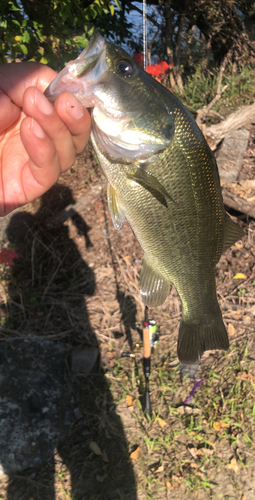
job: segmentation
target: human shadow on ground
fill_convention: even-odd
[[[136,324],[137,310],[134,298],[130,295],[128,295],[121,290],[119,284],[117,274],[117,264],[115,259],[111,241],[108,220],[106,212],[106,203],[104,203],[104,217],[106,234],[107,238],[108,248],[110,254],[113,271],[114,273],[116,289],[116,298],[119,304],[120,309],[121,313],[121,319],[124,325],[125,333],[130,348],[132,351],[133,344],[131,331],[136,329]]]
[[[14,245],[17,253],[22,256],[13,267],[8,302],[5,308],[5,332],[11,336],[1,343],[0,355],[2,412],[0,416],[0,428],[4,430],[1,436],[0,461],[4,470],[9,476],[7,500],[51,500],[62,497],[61,488],[76,500],[103,499],[115,500],[122,498],[133,500],[137,499],[135,479],[132,465],[128,458],[128,447],[120,418],[116,413],[113,399],[99,357],[89,373],[85,370],[80,375],[72,373],[72,353],[80,349],[85,352],[84,364],[88,363],[89,352],[97,352],[97,340],[90,323],[85,297],[95,294],[95,274],[82,258],[73,240],[69,237],[68,227],[62,224],[59,228],[49,228],[46,223],[49,215],[62,209],[74,202],[70,189],[57,184],[50,192],[43,196],[40,208],[34,215],[21,211],[14,214],[10,221],[7,232],[9,242]],[[85,238],[86,247],[90,246],[89,228],[79,214],[74,214],[73,221]],[[96,452],[94,443],[101,449]]]

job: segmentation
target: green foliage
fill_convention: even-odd
[[[224,91],[220,100],[216,102],[212,109],[222,115],[226,115],[242,106],[253,103],[255,98],[254,80],[255,70],[248,66],[244,66],[237,72],[233,71],[233,67],[230,66],[227,71],[223,74],[221,89],[227,85],[227,87]],[[189,75],[184,83],[184,92],[183,96],[179,96],[177,90],[175,93],[187,107],[189,111],[195,114],[197,110],[207,105],[212,101],[216,94],[217,90],[219,75],[219,68],[212,70],[201,70],[201,66],[197,66],[195,71],[190,77]]]
[[[47,64],[57,70],[61,69],[67,61],[77,57],[77,52],[86,46],[95,28],[98,27],[107,33],[111,18],[115,16],[116,9],[120,9],[118,0],[73,0],[46,0],[42,2],[38,0],[33,1],[27,0],[1,0],[0,7],[0,62],[5,63],[7,59],[13,61],[17,60],[36,61]]]

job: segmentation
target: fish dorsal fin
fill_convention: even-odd
[[[242,238],[244,234],[242,228],[235,223],[230,217],[227,213],[226,218],[224,230],[224,232],[223,252],[225,251],[237,241]]]
[[[154,307],[163,304],[169,293],[170,286],[170,282],[166,280],[156,271],[155,272],[144,256],[142,267],[140,281],[140,291],[142,300],[144,304],[150,307]]]
[[[174,203],[174,201],[161,183],[149,172],[143,167],[138,167],[135,173],[129,174],[128,173],[127,178],[136,182],[149,191],[160,203],[166,207],[168,206],[167,201]]]
[[[120,204],[118,196],[114,188],[113,188],[111,184],[108,184],[107,189],[107,191],[108,205],[112,220],[114,227],[118,230],[121,228],[124,222],[125,218],[125,213],[123,209]]]

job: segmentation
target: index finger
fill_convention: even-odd
[[[58,114],[62,121],[64,122],[72,136],[73,141],[76,153],[79,153],[83,151],[89,139],[90,134],[91,130],[91,120],[90,115],[88,110],[81,105],[81,104],[72,93],[68,91],[63,91],[57,98],[55,102],[55,107]]]
[[[0,90],[0,107],[1,111],[0,116],[0,133],[1,133],[6,130],[19,118],[21,109],[15,105],[7,95]]]
[[[22,106],[23,96],[26,89],[31,86],[35,86],[43,92],[49,84],[55,77],[57,73],[47,66],[39,63],[29,62],[22,62],[20,63],[15,63],[0,65],[0,88],[11,100],[15,104],[21,108]]]

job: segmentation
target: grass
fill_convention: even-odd
[[[254,68],[245,65],[235,73],[232,67],[228,66],[223,75],[221,87],[228,86],[222,95],[221,99],[213,106],[213,110],[225,116],[243,106],[254,102],[255,98],[254,82],[255,72]],[[202,70],[199,65],[193,74],[187,78],[184,84],[184,93],[181,97],[177,91],[176,95],[180,98],[189,111],[195,114],[201,108],[208,105],[212,101],[216,94],[219,74],[219,69],[212,69]],[[210,123],[214,123],[217,118],[211,118]]]
[[[143,312],[139,292],[139,275],[141,264],[141,253],[130,230],[126,228],[122,236],[110,229],[110,239],[113,250],[113,260],[110,253],[104,221],[93,226],[92,221],[104,216],[100,199],[85,215],[93,247],[86,248],[84,239],[78,237],[78,230],[72,221],[62,227],[50,229],[34,216],[35,226],[28,230],[27,237],[16,243],[16,250],[24,257],[12,267],[5,265],[1,267],[1,340],[12,337],[29,338],[34,337],[66,342],[69,347],[99,344],[101,354],[101,365],[97,372],[75,381],[72,375],[67,374],[76,404],[84,417],[75,423],[69,434],[56,452],[54,460],[34,472],[36,478],[31,482],[31,470],[14,477],[7,488],[7,479],[0,481],[0,497],[6,500],[14,487],[13,497],[51,500],[54,490],[56,500],[97,500],[137,499],[206,500],[219,498],[241,500],[245,481],[248,489],[250,478],[254,472],[254,443],[255,421],[254,386],[255,382],[253,329],[242,322],[242,315],[254,306],[254,275],[255,255],[249,262],[250,276],[240,303],[239,291],[232,279],[246,258],[248,247],[230,249],[226,255],[229,267],[217,267],[217,282],[223,313],[231,321],[239,311],[240,317],[235,323],[235,336],[231,338],[231,348],[227,353],[215,352],[205,354],[198,376],[204,381],[186,405],[184,403],[194,387],[194,380],[187,378],[181,379],[176,352],[177,331],[180,318],[180,304],[176,291],[172,288],[169,298],[161,308],[151,310],[151,314],[161,328],[161,336],[153,354],[150,381],[150,393],[153,412],[151,419],[146,419],[143,412],[144,382],[139,335],[135,327],[137,321],[141,321]],[[135,359],[121,358],[121,352],[129,350],[128,335],[132,337]],[[95,441],[105,455],[97,455],[89,446]],[[139,447],[139,454],[134,460],[129,457]],[[128,406],[126,396],[133,396],[133,404]]]
[[[223,466],[223,461],[217,457],[217,447],[228,449],[232,454],[235,447],[253,450],[252,446],[254,431],[254,406],[253,397],[254,385],[250,378],[242,379],[242,375],[250,372],[250,362],[246,360],[248,353],[247,344],[240,348],[233,347],[224,360],[224,367],[211,369],[207,375],[205,383],[198,391],[191,404],[190,413],[185,414],[185,407],[173,403],[166,408],[164,404],[164,396],[169,393],[173,399],[176,391],[182,387],[176,370],[169,374],[169,369],[153,367],[150,384],[153,398],[161,409],[161,413],[154,413],[150,421],[145,423],[140,404],[134,404],[134,413],[139,424],[145,431],[143,438],[145,449],[142,459],[147,471],[146,477],[149,499],[158,491],[159,485],[164,483],[164,479],[167,469],[167,476],[170,483],[173,476],[177,477],[180,483],[192,491],[202,490],[206,491],[213,490],[216,486],[213,471]],[[248,466],[247,456],[240,451],[236,451],[238,470]],[[126,378],[125,393],[135,391],[130,379]],[[122,368],[120,363],[114,375],[118,380],[122,378]],[[191,381],[185,381],[184,398],[191,389]],[[158,425],[159,415],[163,415],[165,424],[163,428]],[[154,362],[157,366],[157,356],[162,355],[160,345],[159,352],[155,354],[156,358]],[[155,475],[155,470],[160,468],[164,464],[162,472]],[[194,413],[196,409],[202,409],[198,414]],[[187,447],[193,452],[187,455]],[[151,467],[151,456],[155,467]],[[180,412],[180,408],[184,408],[184,412]]]

